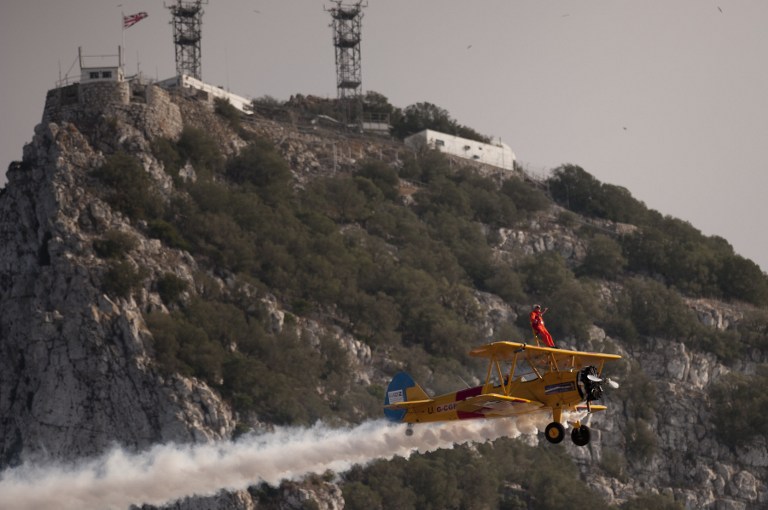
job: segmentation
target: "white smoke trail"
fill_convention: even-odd
[[[350,429],[332,429],[319,425],[307,429],[281,428],[266,434],[244,436],[236,441],[197,445],[161,445],[139,454],[128,454],[117,448],[100,458],[75,467],[23,465],[0,473],[0,508],[7,510],[27,510],[45,508],[56,508],[62,510],[105,509],[125,509],[132,505],[164,505],[187,496],[210,496],[223,489],[239,490],[261,482],[277,485],[281,480],[299,478],[313,472],[321,473],[329,469],[338,472],[345,471],[353,465],[396,456],[408,457],[412,452],[425,452],[466,443],[491,441],[500,437],[517,437],[523,434],[535,434],[546,422],[546,416],[532,415],[524,417],[417,425],[412,436],[405,436],[405,426],[381,421],[371,421]]]

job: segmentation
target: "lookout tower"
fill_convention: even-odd
[[[175,4],[165,6],[172,12],[173,35],[175,47],[176,71],[178,76],[187,75],[199,80],[201,79],[201,30],[203,9],[201,5],[206,4],[208,0],[177,0]]]
[[[118,46],[118,53],[114,55],[84,55],[80,46],[78,49],[78,58],[81,71],[80,83],[88,83],[100,81],[110,81],[121,82],[125,79],[124,72],[124,65],[122,48]]]
[[[362,97],[361,54],[360,48],[361,38],[361,22],[363,15],[362,9],[368,5],[361,0],[351,4],[345,4],[340,0],[334,0],[335,6],[328,9],[333,19],[332,23],[337,79],[337,95],[343,119],[347,122],[362,122]]]

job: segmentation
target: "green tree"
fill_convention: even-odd
[[[382,162],[378,161],[368,161],[355,173],[359,176],[368,179],[374,183],[388,200],[396,200],[399,195],[398,187],[399,183],[399,178],[396,170]]]
[[[524,288],[527,293],[537,298],[543,298],[551,295],[574,277],[573,273],[568,269],[562,256],[554,252],[548,251],[533,256],[529,256],[521,262],[518,268],[519,272],[523,275]]]
[[[606,211],[602,199],[601,183],[594,177],[579,166],[568,164],[555,169],[547,182],[549,190],[554,200],[559,204],[575,212],[589,216],[606,217]]]
[[[552,176],[547,180],[548,187],[553,198],[557,203],[575,212],[588,216],[603,218],[614,221],[642,225],[649,221],[650,213],[644,203],[635,199],[627,189],[619,186],[602,183],[579,166],[568,164],[555,169]]]
[[[570,337],[579,340],[587,340],[589,327],[601,318],[602,313],[597,296],[596,289],[591,285],[575,279],[569,279],[553,291],[547,301],[547,305],[551,311],[551,320],[547,320],[547,327],[556,339]]]
[[[367,112],[376,114],[392,116],[395,112],[395,107],[391,105],[388,98],[382,94],[374,91],[369,90],[364,94],[363,99],[364,111]]]
[[[724,297],[728,299],[740,299],[760,306],[768,304],[768,278],[758,265],[751,261],[738,255],[732,255],[723,261],[718,277]]]
[[[503,182],[501,192],[512,200],[517,210],[522,212],[531,213],[543,210],[550,206],[551,200],[542,191],[521,179],[515,177],[511,177]]]
[[[725,444],[734,447],[746,445],[755,438],[768,436],[768,422],[765,418],[768,414],[768,396],[764,390],[768,381],[768,366],[762,365],[754,376],[733,372],[718,379],[713,385],[711,393],[712,398],[711,408],[718,438]]]
[[[269,142],[261,139],[257,139],[246,147],[226,165],[227,176],[237,184],[247,184],[252,186],[262,199],[268,203],[273,204],[285,200],[290,194],[290,185],[292,178],[288,164]]]
[[[603,183],[601,186],[601,199],[603,202],[606,218],[614,221],[638,225],[642,225],[647,223],[651,214],[644,203],[634,198],[626,188],[619,186]]]
[[[446,110],[428,102],[421,102],[406,107],[400,114],[395,116],[392,123],[392,134],[401,139],[418,132],[429,129],[489,144],[490,139],[465,126],[458,124]]]
[[[204,130],[187,125],[183,129],[179,140],[177,144],[177,150],[182,160],[191,162],[200,177],[209,177],[216,173],[220,172],[224,163],[224,159],[216,141],[207,133]]]
[[[692,336],[697,330],[698,323],[694,313],[687,307],[678,294],[670,290],[662,284],[655,281],[635,278],[626,282],[624,296],[622,297],[618,313],[629,317],[639,333],[643,335],[685,340]]]
[[[590,239],[586,255],[579,269],[579,273],[589,276],[608,279],[614,279],[622,274],[627,264],[627,260],[623,255],[621,245],[612,238],[602,234],[598,234]]]

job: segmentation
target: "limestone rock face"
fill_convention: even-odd
[[[162,376],[152,364],[148,333],[139,307],[133,299],[111,299],[100,288],[105,263],[93,256],[92,241],[108,229],[131,232],[131,226],[88,192],[88,172],[103,163],[104,157],[73,123],[39,125],[33,141],[25,147],[25,162],[13,164],[8,173],[9,183],[0,196],[0,416],[0,466],[6,467],[44,454],[61,460],[99,454],[115,444],[136,450],[158,443],[200,441],[229,437],[235,424],[230,410],[211,389],[198,380]],[[176,127],[149,127],[134,118],[130,124],[116,121],[114,136],[98,143],[127,143],[148,160],[147,169],[156,163],[146,150],[148,145],[142,128],[174,131]],[[150,242],[135,250],[161,269],[171,255],[152,252]]]

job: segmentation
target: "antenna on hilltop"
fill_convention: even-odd
[[[201,81],[201,30],[203,9],[202,5],[207,4],[209,0],[177,0],[175,4],[165,6],[172,12],[173,39],[174,37],[177,76],[188,75]]]
[[[335,6],[327,9],[333,19],[332,23],[337,77],[337,95],[341,114],[344,121],[362,123],[362,88],[360,43],[361,39],[361,21],[363,16],[362,9],[367,6],[367,1],[360,0],[353,4],[345,4],[340,0],[334,0]]]

